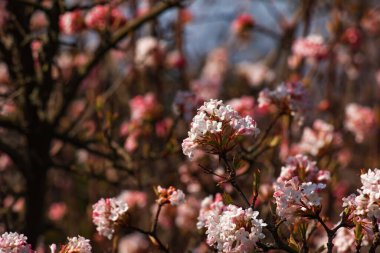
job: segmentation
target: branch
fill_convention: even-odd
[[[171,1],[161,2],[154,6],[149,13],[132,21],[128,22],[126,26],[115,32],[115,35],[110,40],[108,44],[100,46],[95,54],[94,58],[81,70],[74,74],[74,75],[67,85],[68,89],[64,94],[64,103],[54,119],[53,123],[54,127],[58,125],[59,121],[64,115],[71,101],[75,95],[81,83],[87,76],[91,71],[109,50],[114,47],[123,39],[129,34],[134,31],[140,27],[148,21],[155,18],[162,13],[167,10],[173,7],[180,6],[181,0],[169,0]]]
[[[17,149],[2,141],[4,140],[0,139],[0,151],[6,154],[11,158],[13,162],[21,172],[22,174],[26,175],[27,173],[27,168],[26,164],[27,164],[22,156],[18,151]]]
[[[1,128],[5,128],[9,130],[13,130],[18,132],[22,134],[25,134],[26,132],[26,130],[18,124],[19,123],[12,120],[7,117],[3,116],[0,115],[0,126]]]

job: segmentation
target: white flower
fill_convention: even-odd
[[[66,245],[66,249],[68,253],[91,253],[91,250],[92,248],[90,244],[90,240],[87,239],[81,236],[76,237],[68,238],[68,244]]]
[[[27,242],[27,237],[22,234],[19,234],[15,232],[6,232],[0,236],[0,252],[3,253],[27,253],[32,252],[30,246]]]
[[[210,101],[206,102],[198,109],[198,113],[194,117],[191,124],[191,128],[188,134],[188,138],[185,139],[182,144],[183,153],[191,158],[194,150],[200,146],[203,148],[207,149],[211,152],[215,152],[219,149],[225,148],[226,149],[233,145],[235,138],[242,135],[251,135],[255,136],[259,133],[259,129],[256,127],[256,123],[250,116],[242,117],[229,105],[224,105],[221,100],[215,100],[211,99]]]
[[[103,198],[93,205],[93,211],[92,215],[93,221],[99,234],[111,239],[119,222],[123,220],[128,210],[128,204],[119,199],[113,198],[103,199]]]
[[[205,223],[207,238],[207,242],[210,246],[214,246],[219,252],[253,252],[257,242],[266,236],[261,232],[266,225],[262,220],[257,218],[259,214],[257,211],[254,211],[250,208],[245,210],[234,205],[227,205],[220,214],[216,214],[213,212],[207,212],[207,219]]]

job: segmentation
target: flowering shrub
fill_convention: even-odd
[[[55,253],[125,252],[132,253],[159,252],[229,253],[238,252],[338,253],[359,252],[377,253],[380,247],[380,115],[380,67],[379,62],[380,10],[375,1],[300,1],[298,5],[287,1],[229,0],[207,1],[164,0],[61,1],[1,0],[0,8],[0,253],[50,252]]]

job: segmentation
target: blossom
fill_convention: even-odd
[[[129,208],[127,204],[121,200],[116,198],[109,198],[105,199],[103,198],[93,205],[92,218],[97,230],[99,234],[104,236],[108,238],[108,239],[112,239],[113,235],[115,231],[118,227],[120,223],[124,222],[126,218],[126,214]]]
[[[222,211],[219,215],[212,212],[207,213],[205,226],[206,228],[207,240],[207,244],[216,248],[220,252],[253,252],[257,242],[266,236],[261,232],[266,225],[261,219],[258,219],[259,212],[254,211],[250,208],[246,209],[233,205],[229,205],[224,207]]]
[[[356,142],[361,143],[366,138],[372,134],[376,128],[376,119],[375,112],[371,108],[362,106],[354,103],[351,103],[346,106],[345,113],[345,120],[344,125],[346,129],[354,134]]]
[[[288,82],[286,83],[281,83],[276,89],[272,91],[266,88],[259,93],[258,103],[260,107],[267,107],[273,105],[277,107],[280,111],[285,113],[289,113],[293,116],[298,119],[299,123],[302,123],[303,119],[303,114],[309,108],[309,103],[306,91],[302,83],[298,82]]]
[[[61,253],[91,253],[91,250],[92,248],[90,244],[90,240],[87,239],[81,236],[76,237],[68,238],[68,243],[62,247],[62,249],[58,252]],[[54,244],[50,246],[51,250],[51,253],[54,253],[56,249],[56,245]]]
[[[74,34],[80,31],[84,28],[84,22],[81,11],[76,10],[78,11],[67,12],[60,16],[59,21],[60,30],[65,34],[70,35]]]
[[[315,161],[311,161],[308,157],[300,154],[294,156],[288,157],[288,158],[285,164],[282,168],[279,176],[276,181],[278,183],[283,183],[290,180],[294,177],[298,177],[302,181],[308,181],[317,183],[324,182],[330,180],[330,175],[329,171],[321,170],[318,168]]]
[[[201,203],[201,206],[198,218],[197,227],[199,229],[205,228],[207,223],[208,224],[209,217],[213,216],[217,216],[220,215],[225,206],[224,205],[222,195],[218,193],[219,194],[216,194],[214,198],[211,195],[203,199]]]
[[[333,144],[336,144],[340,142],[340,135],[334,132],[334,127],[322,120],[319,119],[314,121],[312,128],[306,127],[303,131],[301,142],[297,146],[300,152],[304,152],[316,156],[323,152]]]
[[[177,206],[185,202],[185,195],[182,190],[177,189],[172,186],[166,189],[167,188],[163,188],[160,186],[158,186],[156,190],[156,193],[158,197],[157,202],[158,204],[162,205],[166,203],[169,203],[174,206]]]
[[[256,136],[259,132],[259,130],[256,126],[256,122],[249,116],[242,117],[229,105],[224,105],[221,100],[215,100],[211,99],[203,104],[198,110],[197,115],[193,118],[190,131],[188,133],[189,137],[184,140],[182,144],[183,153],[191,158],[195,149],[198,148],[206,149],[210,153],[217,153],[223,151],[228,151],[234,147],[236,138],[243,135],[251,135]]]
[[[326,184],[319,183],[305,182],[301,183],[297,177],[293,177],[293,178],[287,181],[275,185],[275,189],[274,196],[276,204],[276,212],[278,216],[291,222],[298,216],[306,215],[312,213],[320,211],[321,199],[319,195],[319,191],[325,188]]]
[[[140,95],[136,96],[129,101],[129,104],[131,112],[131,119],[133,120],[140,121],[154,119],[152,118],[156,117],[160,110],[160,107],[156,98],[154,94],[149,92],[150,93],[148,93],[144,95]]]
[[[124,25],[127,21],[126,17],[125,17],[119,9],[110,7],[111,6],[105,5],[99,5],[94,7],[86,14],[85,18],[85,22],[86,26],[92,29],[99,30],[104,30],[108,28],[108,27],[116,29],[119,28]]]
[[[360,189],[358,189],[358,194],[352,194],[346,198],[343,198],[343,207],[347,208],[350,212],[352,218],[356,216],[362,219],[367,219],[371,220],[374,218],[378,220],[380,219],[380,169],[375,169],[373,170],[369,169],[367,173],[361,175],[361,181],[362,185]]]
[[[321,59],[327,56],[328,49],[324,42],[323,37],[319,35],[315,34],[311,34],[304,38],[300,38],[296,40],[295,41],[292,47],[292,50],[293,54],[300,57],[316,59]]]
[[[121,192],[116,198],[123,202],[127,203],[128,207],[131,208],[135,207],[136,206],[140,208],[144,208],[146,206],[147,202],[147,196],[145,192],[128,190],[125,190]]]
[[[0,252],[9,253],[30,253],[32,252],[31,247],[27,242],[27,237],[22,234],[19,234],[15,232],[4,232],[0,237]]]

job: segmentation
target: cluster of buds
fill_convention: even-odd
[[[333,145],[337,145],[341,143],[341,136],[337,133],[334,132],[334,126],[323,121],[319,119],[313,122],[313,128],[307,127],[303,130],[301,141],[297,146],[297,150],[302,153],[307,153],[314,156],[317,156],[322,154],[329,148]]]
[[[90,244],[90,240],[87,239],[81,236],[76,237],[68,238],[68,243],[62,246],[58,253],[91,253],[92,248]],[[51,253],[55,253],[57,248],[56,244],[52,244],[50,247],[51,251]]]
[[[220,154],[231,150],[236,144],[237,137],[244,135],[251,135],[255,136],[259,133],[259,129],[256,126],[256,122],[249,116],[241,117],[230,105],[224,105],[222,101],[214,100],[212,99],[204,103],[198,110],[197,115],[193,118],[190,131],[188,133],[189,137],[184,140],[182,144],[183,153],[191,158],[195,149],[200,148],[205,150],[206,152],[214,154]]]
[[[128,207],[127,203],[117,198],[111,198],[103,199],[103,198],[93,205],[92,218],[97,230],[99,234],[108,238],[108,239],[112,239],[115,232],[120,226],[126,222],[127,216]]]
[[[299,123],[303,123],[303,113],[307,110],[309,106],[309,102],[307,97],[307,93],[302,83],[298,82],[289,82],[285,83],[281,83],[276,89],[272,91],[266,88],[259,93],[258,104],[259,102],[259,107],[264,108],[272,105],[276,107],[280,112],[284,113],[288,113],[298,119]]]
[[[6,232],[0,236],[0,252],[9,253],[14,253],[12,252],[19,253],[32,253],[31,244],[30,246],[27,242],[27,237],[22,234],[19,234],[15,232]]]
[[[77,10],[65,13],[61,15],[59,21],[60,29],[64,34],[68,35],[72,35],[81,31],[86,28],[102,31],[108,28],[117,29],[124,25],[127,21],[126,17],[122,13],[118,8],[115,8],[108,5],[98,5],[89,10],[86,15],[81,11]]]
[[[220,252],[252,252],[255,248],[257,242],[266,236],[261,232],[266,225],[262,220],[258,218],[259,213],[250,209],[252,208],[246,209],[232,205],[224,205],[219,194],[213,199],[211,196],[206,198],[202,203],[197,225],[199,229],[204,228],[206,229],[207,239],[207,245],[214,247]]]
[[[362,106],[354,103],[350,103],[352,104],[348,104],[345,110],[345,120],[344,124],[346,129],[354,134],[356,142],[360,143],[364,141],[366,137],[371,136],[376,129],[376,119],[375,112],[371,108]]]
[[[175,187],[171,186],[168,188],[163,188],[159,186],[154,190],[156,190],[157,200],[156,200],[159,205],[169,204],[175,206],[177,206],[185,202],[185,195],[182,190],[176,189]]]
[[[288,158],[286,165],[281,168],[281,173],[274,185],[274,196],[276,204],[276,212],[279,217],[288,221],[292,221],[299,216],[306,216],[320,213],[319,212],[321,207],[321,198],[318,193],[327,186],[323,182],[330,181],[330,173],[327,171],[319,170],[315,162],[309,160],[306,156],[296,155],[296,156]]]

